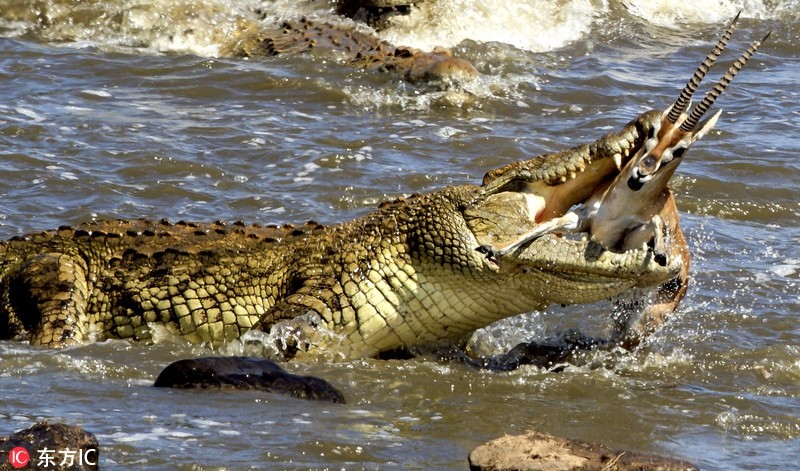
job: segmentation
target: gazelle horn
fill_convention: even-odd
[[[732,20],[725,32],[713,50],[704,60],[687,83],[680,95],[671,109],[667,117],[670,123],[674,124],[680,116],[687,108],[694,93],[710,68],[719,57],[730,39],[735,28],[735,25],[741,13],[741,10]]]
[[[758,49],[763,42],[771,35],[771,30],[759,41],[753,42],[751,46],[732,64],[724,75],[714,87],[710,90],[699,104],[694,107],[689,117],[680,125],[680,130],[686,132],[691,131],[703,115],[712,105],[730,83],[736,75],[744,66],[750,58]]]

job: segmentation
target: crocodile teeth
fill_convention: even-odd
[[[620,153],[616,153],[613,155],[613,159],[616,165],[618,170],[622,171],[622,156]]]

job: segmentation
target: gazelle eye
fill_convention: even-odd
[[[643,159],[640,165],[640,171],[644,171],[648,174],[655,171],[658,164],[658,160],[652,155],[649,155]]]
[[[684,154],[687,149],[687,148],[680,147],[673,150],[672,154],[673,158],[681,158]]]

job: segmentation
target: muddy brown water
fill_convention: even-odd
[[[363,215],[382,200],[479,180],[485,171],[515,160],[582,143],[618,127],[645,109],[667,107],[737,9],[737,2],[559,1],[537,6],[523,2],[434,0],[383,34],[392,40],[422,47],[446,43],[475,64],[483,76],[467,88],[471,99],[410,86],[389,75],[353,70],[324,55],[244,61],[214,55],[241,17],[261,7],[269,18],[328,12],[327,2],[139,2],[127,0],[90,4],[55,1],[0,0],[0,235],[4,238],[96,218],[159,218],[280,223],[308,220],[331,224]],[[0,433],[7,434],[42,419],[78,424],[99,435],[104,469],[465,469],[468,450],[493,437],[536,429],[553,434],[687,459],[706,469],[795,469],[800,451],[800,295],[800,140],[800,6],[795,2],[749,2],[723,63],[770,28],[774,35],[717,103],[724,111],[716,130],[691,149],[673,182],[694,259],[690,292],[671,320],[640,351],[598,354],[558,374],[527,367],[511,373],[482,372],[428,358],[399,361],[307,361],[286,364],[290,371],[323,377],[344,391],[348,405],[320,404],[261,394],[161,390],[149,387],[161,369],[175,359],[212,354],[211,350],[164,336],[151,345],[112,341],[54,352],[0,341]],[[568,327],[603,333],[608,305],[600,303],[530,313],[479,333],[482,345],[491,352]],[[249,353],[239,343],[220,353]]]

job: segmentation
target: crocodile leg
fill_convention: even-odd
[[[293,358],[298,352],[308,350],[318,336],[318,330],[324,323],[322,315],[327,314],[329,310],[321,300],[317,298],[312,291],[301,287],[299,291],[286,297],[267,310],[253,326],[252,330],[260,330],[274,335],[276,347],[285,360]]]
[[[30,344],[54,347],[83,344],[85,334],[82,329],[87,325],[85,317],[88,296],[87,269],[83,259],[66,254],[49,252],[38,255],[25,262],[11,275],[5,296],[8,300],[8,306],[20,326],[30,334]]]

